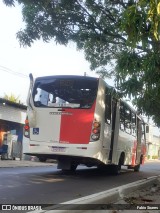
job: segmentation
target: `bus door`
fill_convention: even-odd
[[[106,101],[105,118],[105,133],[104,137],[103,148],[104,148],[108,149],[109,153],[109,159],[112,160],[113,144],[114,140],[115,124],[116,116],[117,100],[112,98],[111,94],[106,94]]]
[[[112,108],[111,110],[112,106],[111,108],[112,99],[111,101],[112,98],[110,93],[108,93],[110,94],[106,93],[105,102],[105,124],[104,133],[103,148],[110,150],[108,149],[110,149],[111,137],[112,129],[111,116],[112,118],[111,114]]]
[[[141,152],[142,140],[142,122],[140,118],[138,116],[137,119],[137,141],[136,156],[136,164],[139,164],[140,162],[141,153],[143,152]]]

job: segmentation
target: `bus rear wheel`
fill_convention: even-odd
[[[112,165],[111,168],[111,174],[115,175],[119,175],[121,171],[121,164],[117,164],[119,165]]]
[[[39,157],[39,161],[42,162],[46,162],[47,159],[44,157]]]
[[[66,169],[65,167],[64,169],[62,168],[63,173],[64,172],[68,172],[69,171],[73,172],[77,169],[77,165],[73,164],[70,166],[71,167]]]
[[[77,169],[77,165],[76,164],[72,164],[70,170],[71,171],[75,171]]]
[[[121,171],[121,167],[123,164],[124,160],[124,156],[122,154],[119,160],[118,165],[111,165],[111,174],[115,175],[119,175]]]

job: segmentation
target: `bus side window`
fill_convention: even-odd
[[[105,107],[105,121],[107,124],[111,124],[111,94],[106,94]]]
[[[147,124],[146,129],[146,133],[149,133],[149,126]]]
[[[142,125],[142,141],[146,140],[145,139],[145,124],[144,123],[140,124]]]
[[[136,137],[136,117],[135,113],[132,112],[131,117],[132,115],[131,120],[131,131],[133,136]]]
[[[131,111],[126,105],[125,107],[125,132],[129,134],[131,134]]]
[[[120,103],[120,128],[123,132],[125,129],[125,125],[124,124],[125,120],[124,113],[124,105],[121,101]]]

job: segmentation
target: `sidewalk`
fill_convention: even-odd
[[[54,162],[38,162],[34,161],[20,160],[0,160],[0,168],[7,168],[22,167],[30,167],[45,166],[53,166],[54,164]]]
[[[117,205],[121,205],[123,206],[127,205],[136,206],[137,209],[136,212],[151,213],[156,212],[160,213],[160,175],[152,184],[148,184],[148,186],[144,187],[126,195],[121,199],[114,204]],[[129,213],[131,211],[127,210],[121,210],[121,212]]]

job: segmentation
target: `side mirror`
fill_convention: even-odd
[[[33,86],[34,82],[33,75],[31,74],[29,74],[30,84],[28,92],[27,100],[26,103],[27,101],[27,106],[30,106],[32,108],[30,101],[30,96],[33,89]]]

